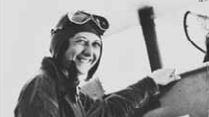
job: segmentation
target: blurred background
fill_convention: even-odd
[[[0,87],[0,101],[1,106],[0,113],[1,117],[10,117],[14,116],[14,110],[20,91],[24,84],[28,81],[38,72],[42,58],[50,55],[49,51],[50,37],[50,31],[57,22],[60,17],[67,12],[78,9],[84,10],[103,15],[110,21],[110,28],[104,36],[104,47],[103,56],[100,67],[95,77],[98,77],[101,81],[106,93],[117,91],[139,80],[151,72],[144,39],[137,11],[145,6],[152,6],[154,10],[154,14],[156,34],[161,57],[162,64],[164,68],[175,68],[178,74],[202,63],[204,57],[203,53],[192,46],[186,38],[183,27],[183,18],[186,11],[191,11],[198,14],[209,15],[209,2],[206,0],[202,2],[195,0],[43,0],[1,0],[0,15],[1,28],[0,33],[0,52],[1,70]],[[207,31],[201,26],[201,22],[196,18],[191,16],[189,21],[190,35],[205,50],[204,41]]]

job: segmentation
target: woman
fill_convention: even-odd
[[[108,21],[104,17],[92,14],[82,11],[78,11],[73,14],[65,14],[58,23],[55,29],[51,31],[52,40],[50,50],[52,57],[45,57],[42,62],[40,73],[33,78],[33,80],[26,85],[21,92],[17,106],[15,110],[15,117],[126,117],[132,114],[135,108],[143,108],[147,103],[150,97],[156,96],[159,92],[158,86],[152,78],[147,77],[123,90],[104,96],[99,100],[94,100],[86,94],[81,92],[79,88],[79,83],[86,82],[91,79],[97,69],[101,58],[103,45],[102,42],[102,34],[108,29],[109,25]],[[166,78],[164,85],[172,81],[166,77]]]

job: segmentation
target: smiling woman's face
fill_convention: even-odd
[[[80,75],[84,75],[88,73],[88,72],[95,64],[99,59],[100,55],[100,52],[102,44],[100,37],[93,33],[87,32],[79,32],[73,37],[69,39],[69,46],[64,55],[65,56],[65,60],[70,61],[74,61],[77,69]]]

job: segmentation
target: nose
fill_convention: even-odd
[[[88,57],[92,56],[93,50],[91,46],[90,45],[86,45],[84,49],[83,54]]]

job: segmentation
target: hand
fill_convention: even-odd
[[[158,84],[162,85],[166,85],[173,81],[181,79],[179,78],[181,77],[175,74],[175,69],[159,69],[157,70],[156,70],[149,75],[152,79],[153,78],[154,81]]]

